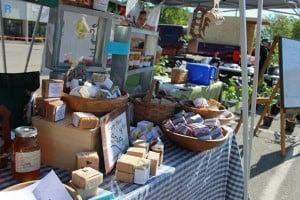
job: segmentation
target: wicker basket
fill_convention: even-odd
[[[206,140],[200,140],[197,138],[189,136],[181,135],[183,134],[176,133],[167,129],[163,126],[162,127],[163,131],[166,136],[172,141],[179,146],[180,146],[183,148],[193,151],[203,151],[211,149],[223,143],[229,136],[229,135],[227,131],[228,130],[222,129],[223,132],[221,133],[225,136],[221,139],[214,140],[210,140],[204,141]]]
[[[151,103],[152,93],[153,90],[156,85],[155,92],[157,95],[159,86],[158,82],[153,82],[151,87],[149,91],[147,93],[134,95],[130,97],[130,101],[134,104],[134,121],[136,122],[144,120],[147,120],[159,125],[165,120],[173,116],[175,113],[177,103],[175,100],[173,105],[165,105],[153,103]],[[144,100],[140,101],[136,99],[139,98]],[[162,96],[158,96],[158,98],[162,98]],[[173,99],[168,99],[171,100]]]
[[[175,84],[182,84],[187,82],[188,72],[188,70],[181,69],[177,68],[173,68],[175,69],[172,69],[171,76],[171,82]]]
[[[35,183],[37,181],[29,181],[27,182],[22,183],[15,185],[14,185],[3,190],[0,192],[5,192],[19,190],[29,186]],[[73,200],[82,200],[81,196],[71,187],[66,185],[64,185],[66,189],[71,196]]]
[[[233,113],[229,112],[231,113],[227,116],[229,117],[223,118],[216,118],[220,121],[221,125],[225,125],[234,119],[234,117],[235,117]]]
[[[214,118],[221,114],[225,111],[225,107],[220,105],[219,110],[212,110],[206,107],[204,107],[198,108],[194,107],[193,102],[189,100],[183,100],[185,101],[180,101],[182,108],[183,109],[188,112],[193,112],[201,115],[204,119],[213,118]]]
[[[121,107],[127,104],[128,103],[129,95],[126,91],[121,91],[122,96],[118,98],[114,99],[110,99],[88,98],[84,98],[76,96],[73,96],[66,93],[63,94],[62,100],[66,101],[67,103],[68,108],[72,110],[73,111],[83,112],[100,113],[105,113],[110,112],[117,108]]]

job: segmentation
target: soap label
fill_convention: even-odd
[[[48,97],[50,98],[59,97],[61,96],[63,87],[62,83],[49,83]]]
[[[76,128],[77,127],[79,126],[80,116],[79,114],[74,114],[73,117],[73,124]]]
[[[61,120],[65,118],[66,106],[66,104],[62,104],[64,105],[57,106],[55,113],[55,118],[54,120],[55,122]]]
[[[41,150],[36,150],[38,151],[28,152],[16,152],[15,157],[15,162],[16,172],[21,173],[31,172],[36,170],[40,169],[41,158],[40,151]]]

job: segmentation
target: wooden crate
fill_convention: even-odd
[[[85,130],[76,128],[72,125],[71,120],[72,122],[71,115],[68,114],[64,120],[55,123],[47,121],[39,116],[33,118],[33,124],[38,130],[38,141],[41,148],[41,159],[43,164],[49,165],[60,168],[70,170],[74,170],[76,167],[76,153],[83,151],[97,151],[97,148],[99,139],[98,135],[100,135],[100,127],[92,130]]]

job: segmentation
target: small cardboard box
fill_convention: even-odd
[[[46,106],[49,102],[53,102],[58,101],[61,99],[59,98],[49,98],[37,97],[36,100],[36,105],[38,112],[39,115],[43,117],[47,116],[46,115]]]
[[[82,189],[75,186],[71,180],[68,185],[69,185],[76,190],[76,191],[84,200],[89,198],[92,197],[96,196],[100,194],[100,189],[97,187],[89,189]]]
[[[63,92],[64,82],[63,80],[48,79],[44,79],[43,81],[42,79],[42,96],[45,98],[54,98],[61,97]]]
[[[48,165],[71,171],[76,169],[76,155],[78,152],[89,151],[97,151],[97,147],[99,144],[100,128],[90,130],[82,129],[75,128],[72,124],[72,120],[71,115],[67,112],[66,118],[56,123],[53,123],[46,120],[39,116],[32,117],[33,126],[37,128],[38,132],[37,138],[41,149],[41,159],[42,163]]]
[[[147,152],[145,148],[132,147],[128,148],[128,149],[126,154],[128,155],[137,156],[135,157],[145,158],[147,154]]]
[[[87,168],[80,169],[72,172],[72,183],[77,187],[81,189],[85,189],[90,190],[90,189],[97,188],[103,181],[103,174],[100,172],[89,167],[85,167]]]
[[[121,172],[129,173],[130,174],[134,174],[134,170],[137,169],[142,169],[140,170],[146,169],[149,165],[150,167],[150,160],[148,160],[144,158],[137,157],[125,154],[123,154],[118,160],[116,165],[116,169]]]
[[[86,167],[90,167],[96,170],[99,170],[99,160],[98,153],[96,152],[81,152],[76,154],[77,164],[77,169],[78,169]]]
[[[74,112],[72,116],[73,120],[73,125],[76,127],[83,129],[92,129],[96,128],[99,124],[99,118],[93,114],[92,113]]]
[[[47,104],[46,105],[46,114],[45,118],[52,122],[56,122],[61,120],[65,118],[66,108],[66,104],[62,101],[58,100],[60,101],[56,101],[50,102]]]
[[[148,153],[149,149],[149,143],[148,143],[144,140],[137,140],[133,142],[133,146],[137,148],[144,148]]]
[[[134,179],[134,174],[130,174],[125,172],[121,172],[117,170],[116,173],[116,180],[128,183],[133,183]]]
[[[149,151],[147,158],[148,159],[150,160],[150,174],[151,176],[155,176],[157,172],[158,167],[160,160],[160,154],[152,151]]]

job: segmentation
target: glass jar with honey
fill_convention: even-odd
[[[37,141],[37,130],[35,127],[23,126],[25,127],[20,127],[15,130],[16,137],[13,143],[12,150],[12,172],[15,179],[22,182],[29,181],[37,179],[40,173],[40,169],[41,157],[40,148]]]

